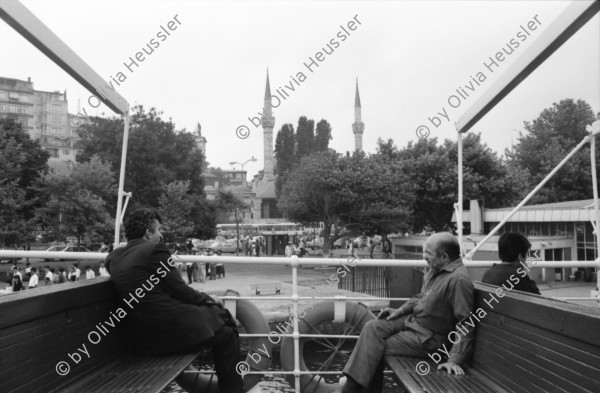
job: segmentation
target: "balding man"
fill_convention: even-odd
[[[438,233],[429,237],[425,245],[424,258],[431,269],[425,274],[422,291],[398,309],[386,308],[380,314],[377,320],[369,321],[364,327],[351,356],[344,369],[347,380],[342,389],[343,393],[360,392],[364,388],[374,391],[381,391],[383,379],[383,359],[385,355],[399,355],[426,358],[429,353],[439,353],[438,348],[446,348],[448,334],[456,329],[456,325],[470,316],[474,302],[474,287],[460,256],[460,247],[455,237],[449,233]],[[468,359],[472,345],[473,329],[467,335],[461,335],[461,340],[454,344],[448,354],[448,361],[437,366],[451,374],[465,374],[460,365]]]

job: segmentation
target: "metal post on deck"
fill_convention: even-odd
[[[458,240],[461,252],[461,256],[464,255],[463,251],[463,184],[463,133],[458,132],[458,138],[457,142],[458,152],[458,201],[457,224]]]
[[[298,265],[299,267],[298,257],[294,255],[291,259],[292,273],[292,299],[293,313],[292,317],[293,321],[294,359],[294,369],[295,393],[301,393],[300,375],[300,358],[299,353],[300,347],[299,342],[300,336],[298,322],[298,287],[297,283],[298,275]]]
[[[122,153],[120,171],[118,194],[117,209],[115,217],[114,248],[117,248],[120,242],[120,229],[122,218],[123,213],[123,208],[122,199],[125,194],[124,191],[124,185],[126,165],[127,152],[129,131],[129,122],[130,118],[129,114],[129,110],[127,110],[124,115],[124,130],[122,148]]]
[[[591,169],[593,189],[594,207],[594,215],[593,220],[595,224],[594,226],[594,230],[596,237],[596,261],[599,265],[596,269],[597,279],[597,286],[596,291],[600,290],[600,274],[600,255],[599,249],[600,245],[600,205],[598,195],[598,190],[595,151],[596,153],[596,136],[600,131],[600,120],[596,120],[592,125],[588,125],[586,129],[590,134],[591,142],[590,140]]]

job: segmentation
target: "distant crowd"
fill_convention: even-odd
[[[53,267],[47,265],[39,271],[28,262],[23,273],[20,267],[13,265],[8,273],[7,283],[10,285],[5,290],[9,292],[16,292],[27,289],[33,289],[37,287],[64,283],[68,281],[76,281],[80,280],[82,273],[77,262],[68,267],[68,271],[62,266],[58,268],[58,271]],[[100,262],[96,272],[90,265],[85,267],[85,279],[95,278],[97,276],[110,276],[103,262]]]

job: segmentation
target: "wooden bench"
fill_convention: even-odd
[[[2,393],[63,392],[160,392],[184,370],[196,357],[198,353],[156,357],[137,357],[130,355],[127,336],[123,323],[113,318],[114,328],[106,323],[118,307],[112,285],[106,276],[94,279],[49,286],[0,297],[0,389]],[[77,352],[77,348],[83,349],[83,343],[87,353]],[[58,375],[67,371],[67,365],[70,371],[64,375]]]
[[[282,290],[282,286],[281,283],[267,283],[263,284],[257,284],[251,285],[251,289],[254,291],[257,296],[259,296],[262,294],[268,293],[275,294],[280,294]]]
[[[494,293],[498,287],[476,283],[475,308],[481,307],[487,314],[476,326],[475,342],[470,364],[465,367],[466,374],[462,376],[449,375],[444,371],[437,371],[437,364],[431,359],[422,359],[394,356],[386,356],[386,362],[393,371],[397,381],[407,392],[448,393],[502,393],[507,392],[530,393],[544,392],[561,393],[600,393],[600,310],[594,307],[579,305],[514,291],[504,292],[505,296],[500,298]],[[417,365],[425,360],[432,371],[422,376],[416,370]],[[426,370],[425,364],[421,364],[421,374]],[[486,299],[493,308],[487,304]]]

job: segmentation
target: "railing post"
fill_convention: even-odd
[[[588,125],[586,129],[590,134],[591,139],[590,143],[591,165],[592,183],[593,187],[594,209],[594,214],[593,218],[596,243],[596,262],[599,263],[596,269],[597,281],[596,291],[600,290],[600,277],[599,272],[600,262],[600,254],[599,250],[600,244],[600,204],[598,195],[597,182],[596,159],[595,155],[596,151],[596,136],[600,130],[600,120],[596,120],[592,125]]]
[[[299,338],[300,338],[298,322],[298,284],[297,280],[298,276],[298,265],[299,267],[298,257],[294,255],[291,259],[292,273],[292,295],[293,313],[292,317],[293,323],[294,357],[294,369],[295,391],[297,393],[301,393],[300,376]]]

